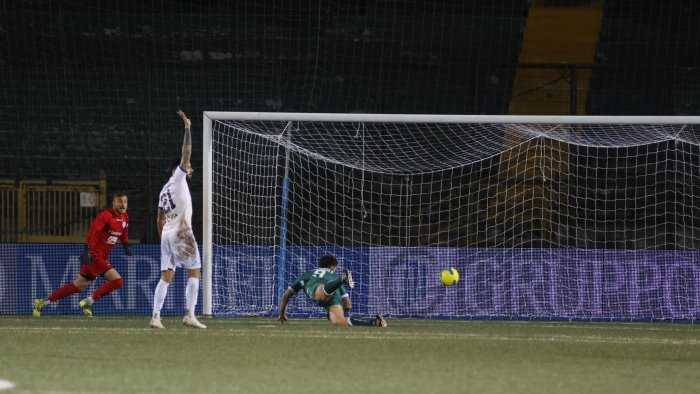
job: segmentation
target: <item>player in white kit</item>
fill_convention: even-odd
[[[201,260],[197,244],[191,226],[191,220],[193,211],[191,195],[187,183],[187,179],[191,179],[193,171],[190,161],[192,151],[191,122],[182,111],[176,111],[184,122],[185,132],[180,161],[175,160],[171,169],[171,177],[164,186],[160,194],[158,209],[157,224],[161,239],[161,278],[155,290],[152,317],[149,327],[163,329],[160,313],[167,294],[168,287],[174,277],[175,270],[180,267],[188,270],[188,279],[185,293],[186,301],[186,313],[182,321],[187,326],[203,329],[207,327],[198,321],[194,313],[199,291],[199,286],[201,274]]]

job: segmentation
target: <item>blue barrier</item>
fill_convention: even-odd
[[[310,247],[286,246],[284,288],[303,271],[315,267],[319,257],[328,253],[337,255],[341,268],[353,269],[357,287],[350,292],[356,313],[383,313],[396,317],[430,317],[464,319],[526,319],[549,320],[638,321],[663,320],[700,321],[700,251],[634,250],[514,249],[365,247]],[[214,250],[213,293],[214,315],[274,315],[277,305],[279,248],[271,246],[216,246]],[[79,269],[80,245],[32,244],[0,244],[0,314],[30,314],[32,301],[73,280]],[[124,278],[125,286],[95,303],[94,312],[99,315],[150,315],[152,306],[153,291],[159,279],[159,245],[134,245],[134,256],[126,257],[119,246],[113,250],[111,262]],[[184,314],[184,294],[186,273],[179,270],[170,288],[163,311],[164,316]],[[72,296],[46,309],[46,314],[81,314],[76,304],[104,281],[99,279],[85,293]],[[324,312],[301,295],[293,298],[288,310],[291,315],[323,316]],[[440,269],[456,267],[461,275],[460,284],[446,288],[439,281]],[[196,313],[202,313],[199,300]]]
[[[328,253],[337,256],[341,267],[352,269],[358,286],[350,292],[355,312],[372,314],[381,313],[396,317],[484,319],[574,320],[609,321],[700,320],[700,252],[692,250],[611,250],[460,248],[346,247],[309,247],[287,246],[285,287],[301,272],[315,267],[319,257]],[[228,269],[215,270],[215,315],[275,314],[275,281],[271,276],[279,250],[273,247],[255,247],[234,246],[215,248],[215,262],[223,257],[233,264],[214,264]],[[323,311],[301,296],[294,297],[287,310],[291,316],[323,316]],[[454,266],[461,274],[460,284],[446,288],[439,281],[440,270]],[[264,300],[256,309],[250,305],[255,297],[245,297],[249,289],[255,289],[257,299]],[[231,297],[217,289],[235,289]],[[240,301],[241,307],[230,305]]]
[[[382,288],[377,297],[370,291],[370,303],[378,311],[401,316],[441,315],[456,318],[533,319],[556,320],[644,321],[653,320],[700,320],[700,253],[695,251],[531,249],[381,248],[370,253],[370,259],[384,264],[369,264],[372,288]],[[460,285],[445,288],[439,282],[439,270],[453,265],[461,274]]]
[[[82,249],[81,244],[0,244],[0,314],[10,314],[31,315],[33,299],[46,297],[54,290],[65,284],[73,281],[80,269],[79,255]],[[93,308],[94,315],[150,315],[152,311],[153,293],[160,277],[160,245],[132,245],[134,255],[130,257],[124,255],[122,248],[118,245],[113,249],[109,261],[124,279],[124,285],[118,290],[97,301]],[[178,270],[173,281],[169,287],[168,294],[162,311],[162,315],[183,315],[185,310],[185,290],[187,274],[185,270]],[[90,295],[104,280],[98,277],[91,286],[80,294],[75,294],[48,306],[43,313],[47,315],[73,315],[82,313],[77,305],[79,300]],[[201,293],[195,313],[201,314]]]

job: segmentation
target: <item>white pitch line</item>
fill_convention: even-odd
[[[462,323],[467,327],[470,325],[478,326],[491,324],[492,325],[515,326],[531,326],[539,328],[583,329],[590,330],[619,330],[642,331],[671,331],[671,332],[700,330],[700,326],[684,323],[660,323],[638,322],[570,322],[566,321],[558,322],[507,320],[466,320],[462,321],[454,320],[430,320],[408,319],[398,319],[397,321],[406,326],[435,327],[444,327],[445,324],[452,325],[452,323]],[[393,321],[389,318],[389,322]]]
[[[322,329],[310,331],[267,330],[261,331],[256,327],[248,328],[230,328],[203,330],[185,330],[155,331],[150,328],[82,327],[61,328],[55,327],[21,327],[0,327],[0,331],[32,331],[36,332],[51,331],[74,332],[78,333],[91,332],[107,332],[120,335],[151,334],[224,336],[237,337],[243,336],[273,338],[335,338],[342,337],[350,339],[391,340],[482,340],[520,342],[529,342],[609,344],[679,345],[688,346],[700,346],[700,339],[678,339],[619,336],[607,337],[595,335],[580,336],[567,334],[525,336],[519,335],[509,336],[462,332],[458,333],[436,333],[422,334],[404,333],[400,331],[386,331],[380,334],[367,331],[360,329],[343,332]]]
[[[13,383],[9,381],[0,379],[0,390],[5,390],[10,389],[15,387]]]

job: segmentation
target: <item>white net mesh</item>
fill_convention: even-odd
[[[359,285],[351,292],[355,311],[400,316],[466,318],[589,319],[696,319],[700,313],[700,271],[696,249],[700,244],[697,219],[699,203],[697,198],[699,150],[696,125],[619,125],[238,121],[214,121],[212,126],[213,188],[213,313],[239,315],[274,313],[280,294],[297,274],[316,266],[319,257],[329,253],[338,256],[342,268],[351,268]],[[463,276],[459,285],[447,288],[439,284],[439,270],[455,266]],[[290,314],[323,314],[322,310],[298,296],[289,307]]]

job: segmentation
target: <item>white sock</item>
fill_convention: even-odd
[[[200,282],[199,278],[189,277],[186,287],[186,305],[187,311],[189,316],[194,317],[194,313],[195,307],[197,303],[197,299],[199,290],[199,286]]]
[[[352,322],[351,321],[350,317],[346,317],[346,320],[349,326],[353,326]]]
[[[88,298],[86,299],[89,304],[92,305],[94,302],[94,300],[92,296],[88,296],[90,297],[86,297]]]
[[[156,287],[154,295],[153,310],[153,318],[160,318],[160,312],[164,303],[167,294],[169,283],[164,281],[161,279]]]

